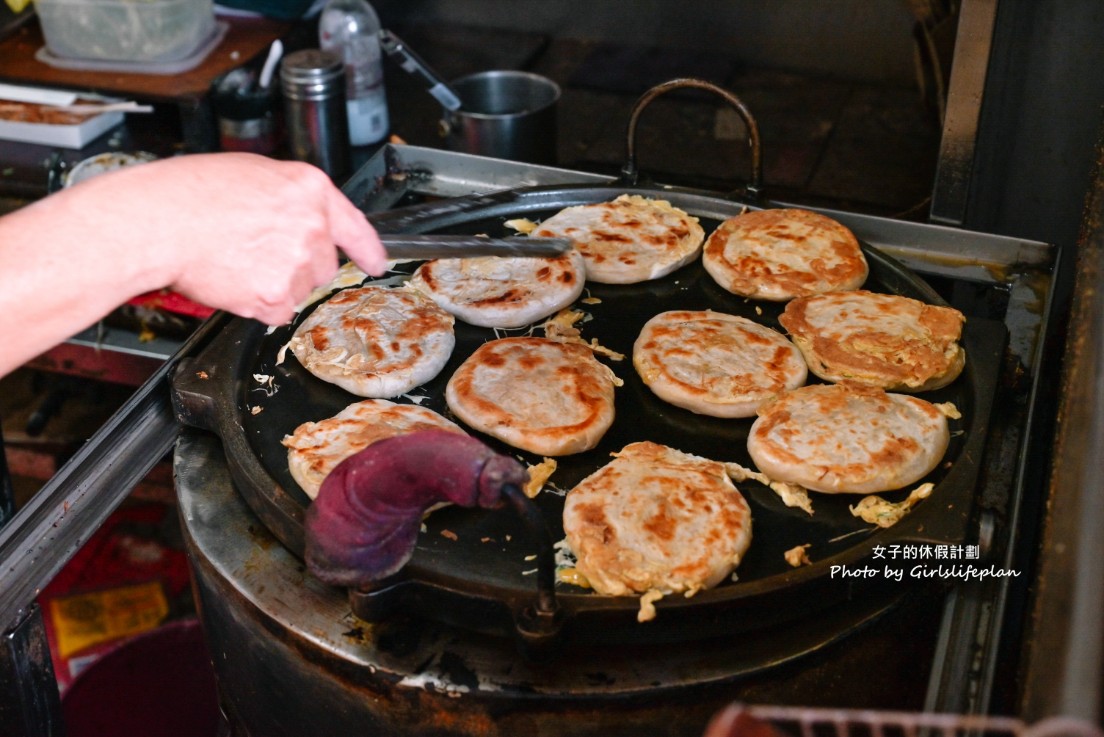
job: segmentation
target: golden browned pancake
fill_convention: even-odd
[[[358,396],[382,398],[394,397],[403,394],[435,377],[447,362],[455,345],[454,318],[426,297],[412,290],[370,286],[341,291],[316,308],[295,331],[288,346],[305,368],[319,378],[337,385]]]
[[[645,324],[634,345],[632,362],[645,384],[662,400],[701,414],[727,418],[750,417],[763,402],[781,392],[804,385],[807,375],[805,362],[797,348],[778,332],[742,317],[709,311],[668,311],[655,316]]]
[[[659,278],[672,272],[697,258],[704,238],[704,232],[697,219],[663,201],[625,194],[610,202],[569,207],[544,221],[531,235],[535,237],[564,237],[572,239],[586,262],[586,279],[597,283],[620,284],[636,283]]]
[[[948,447],[949,437],[947,418],[935,405],[909,395],[887,393],[881,389],[849,382],[810,385],[788,392],[761,407],[748,437],[748,450],[757,468],[773,480],[797,484],[811,490],[830,493],[871,493],[899,489],[924,477],[938,465]]]
[[[563,519],[567,542],[577,559],[576,567],[598,593],[620,596],[656,591],[664,594],[681,593],[688,595],[716,585],[729,576],[741,560],[751,542],[751,513],[748,505],[730,479],[722,463],[694,456],[651,442],[636,442],[623,448],[612,461],[571,489],[565,500]]]
[[[788,304],[779,319],[803,353],[811,371],[820,378],[830,381],[852,380],[890,390],[915,392],[936,389],[947,385],[960,375],[965,363],[965,351],[959,343],[965,318],[957,309],[931,305],[907,297],[857,290],[798,298]]]
[[[801,209],[770,209],[748,212],[728,219],[711,234],[703,249],[703,266],[721,287],[739,296],[774,301],[785,301],[795,297],[861,287],[868,274],[868,267],[857,240],[848,228],[827,216]]]
[[[441,307],[463,321],[476,326],[500,328],[521,327],[548,316],[571,304],[583,291],[585,280],[585,265],[581,254],[574,250],[555,258],[491,257],[434,260],[422,264],[415,272],[409,284],[428,296]]]
[[[563,343],[541,338],[521,337],[496,340],[483,344],[456,370],[445,388],[448,407],[467,425],[515,447],[545,456],[560,456],[592,449],[612,424],[614,417],[614,374],[609,368],[595,359],[590,348],[574,343]]]
[[[288,466],[293,478],[311,499],[315,498],[324,479],[343,460],[378,440],[422,430],[442,429],[465,434],[459,426],[430,409],[415,405],[399,404],[384,399],[370,399],[352,404],[333,417],[316,422],[303,423],[281,441],[288,450]]]

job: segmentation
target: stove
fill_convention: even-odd
[[[271,533],[236,488],[218,436],[187,428],[177,442],[174,460],[181,514],[194,575],[196,595],[220,685],[223,707],[234,734],[552,735],[702,734],[710,716],[729,702],[981,714],[1015,708],[1015,672],[1003,666],[1016,654],[1032,579],[1039,520],[1046,514],[1046,453],[1051,437],[1056,366],[1046,358],[1061,340],[1057,283],[1067,267],[1060,248],[1039,242],[821,209],[925,279],[945,300],[979,322],[999,322],[1008,333],[1007,349],[1001,355],[992,421],[977,484],[978,529],[969,549],[984,559],[988,577],[967,574],[983,567],[973,560],[944,560],[932,580],[892,587],[890,596],[866,596],[858,588],[839,605],[746,631],[689,641],[589,644],[548,659],[524,659],[510,640],[405,615],[369,622],[354,617],[346,594],[308,576],[301,561]],[[345,191],[366,213],[426,202],[448,209],[449,199],[522,187],[611,183],[607,177],[402,145],[387,145],[350,180]]]

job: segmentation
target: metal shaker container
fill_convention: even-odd
[[[281,87],[285,104],[285,120],[290,152],[295,159],[311,163],[325,171],[334,181],[348,174],[351,166],[346,102],[344,62],[336,53],[315,49],[305,49],[287,55],[281,63]]]

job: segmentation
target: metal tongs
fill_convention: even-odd
[[[519,257],[556,257],[568,252],[573,246],[573,240],[566,238],[519,237],[496,238],[468,235],[408,234],[379,233],[380,239],[386,250],[389,259],[424,260],[442,258],[462,258],[482,256]]]

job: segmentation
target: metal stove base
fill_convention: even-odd
[[[737,665],[747,651],[778,648],[769,638],[747,636],[743,641],[703,642],[665,649],[649,646],[573,654],[543,667],[522,661],[511,644],[458,633],[426,623],[396,622],[374,627],[354,619],[344,594],[309,578],[300,563],[267,532],[234,489],[216,438],[187,430],[178,444],[176,460],[178,491],[200,609],[227,713],[238,735],[340,734],[462,736],[701,735],[710,715],[729,702],[817,707],[968,713],[987,713],[1005,681],[997,664],[1003,643],[1016,638],[1015,616],[1004,611],[1012,588],[1006,579],[957,584],[948,593],[910,590],[904,601],[841,640],[807,648],[793,641],[808,635],[797,626],[783,640],[783,653],[752,674]],[[866,241],[941,284],[968,315],[1002,320],[1009,333],[1008,378],[979,491],[984,545],[1003,567],[1029,570],[1030,562],[1015,552],[1031,542],[1029,521],[1042,495],[1036,484],[1046,437],[1035,443],[1036,427],[1047,427],[1048,412],[1036,405],[1037,388],[1051,380],[1046,346],[1053,345],[1054,280],[1064,262],[1056,248],[1038,242],[828,211]],[[592,175],[424,149],[387,146],[346,185],[347,195],[368,213],[414,196],[432,199],[527,185],[593,181]]]
[[[731,702],[916,710],[923,705],[927,652],[944,600],[931,590],[888,602],[857,600],[854,606],[866,612],[860,624],[841,629],[837,616],[853,623],[853,615],[818,614],[814,621],[775,632],[746,634],[723,642],[703,641],[674,645],[579,649],[546,663],[526,662],[511,642],[406,619],[375,626],[354,618],[343,592],[310,578],[301,562],[270,536],[234,488],[217,437],[188,430],[179,441],[175,459],[181,513],[198,605],[217,675],[222,705],[235,735],[273,737],[325,734],[571,737],[649,735],[700,737],[711,716]],[[752,673],[742,666],[749,658],[761,663]]]

